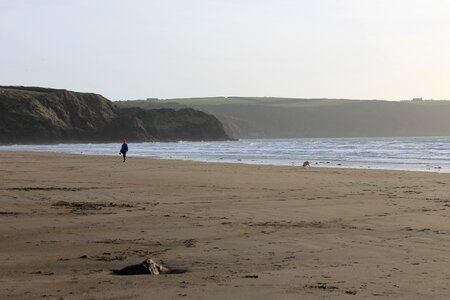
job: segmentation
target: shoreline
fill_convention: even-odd
[[[172,158],[155,157],[145,156],[138,156],[128,155],[127,158],[136,159],[163,160],[171,161],[188,162],[196,163],[219,164],[231,164],[253,166],[281,167],[303,168],[300,161],[297,165],[285,165],[265,163],[251,163],[235,161],[209,161],[188,159]],[[334,166],[332,167],[322,166],[327,163],[322,163],[322,165],[317,164],[312,164],[310,168],[319,169],[344,170],[367,171],[383,171],[406,172],[431,173],[434,174],[450,174],[450,170],[447,172],[443,171],[429,170],[413,170],[395,169],[373,168],[369,167],[363,168],[340,166]],[[61,152],[45,151],[23,150],[18,151],[8,150],[0,150],[0,153],[4,152],[11,153],[49,153],[65,155],[90,156],[95,157],[116,157],[117,155],[112,154],[108,155],[104,154],[91,154],[77,153]]]
[[[183,297],[187,299],[342,299],[372,297],[407,299],[447,299],[449,292],[447,286],[450,275],[449,235],[450,203],[448,196],[449,175],[440,173],[329,168],[312,168],[195,162],[132,157],[123,164],[120,157],[70,154],[4,151],[0,157],[0,197],[2,204],[0,211],[0,299],[33,299],[43,297],[51,299],[147,299],[149,294],[169,299]],[[152,258],[173,268],[188,270],[183,274],[166,275],[116,276],[110,271],[143,261]]]

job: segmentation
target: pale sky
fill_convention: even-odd
[[[338,98],[399,100],[417,97],[440,99],[450,99],[450,0],[193,0],[0,0],[0,85],[33,85],[99,93],[112,100],[212,96],[274,96],[315,98],[319,97]]]

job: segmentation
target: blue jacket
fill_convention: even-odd
[[[121,152],[127,152],[128,150],[128,145],[125,143],[123,143],[121,148]]]

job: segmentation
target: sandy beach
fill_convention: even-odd
[[[185,161],[157,160],[130,157],[124,164],[120,157],[71,155],[47,153],[0,152],[0,299],[361,299],[448,299],[450,276],[450,174],[368,170],[284,167],[231,164],[197,163]],[[147,258],[152,258],[172,268],[188,270],[182,274],[125,276],[113,275],[111,270],[140,262]]]

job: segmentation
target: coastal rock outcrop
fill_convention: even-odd
[[[219,120],[212,115],[192,109],[164,109],[144,110],[139,108],[123,109],[118,107],[112,102],[100,95],[91,93],[81,93],[58,89],[53,89],[37,87],[0,87],[0,143],[48,143],[71,142],[115,142],[125,137],[134,142],[140,141],[217,140],[227,140],[228,136]]]

